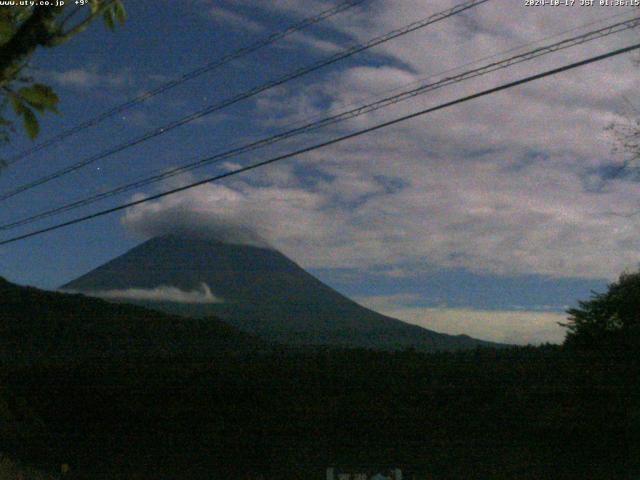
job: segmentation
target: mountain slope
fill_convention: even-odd
[[[34,288],[15,285],[0,277],[0,359],[15,361],[33,361],[77,360],[85,358],[203,355],[208,356],[237,352],[247,352],[264,346],[263,342],[232,327],[214,318],[198,319],[183,318],[133,305],[117,304],[89,297],[44,291]]]
[[[131,302],[136,293],[171,288],[186,292],[201,290],[203,283],[221,302],[197,303],[166,301],[140,296],[137,302],[158,309],[177,314],[199,317],[214,315],[244,331],[257,335],[267,340],[292,345],[328,345],[344,347],[359,347],[395,350],[411,347],[430,351],[469,348],[489,344],[463,335],[451,336],[437,333],[376,313],[357,304],[321,282],[278,251],[261,246],[234,244],[209,238],[168,235],[151,239],[117,258],[65,285],[63,289],[101,296],[118,297],[125,301]]]

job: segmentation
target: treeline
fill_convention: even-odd
[[[97,360],[89,362],[3,368],[0,408],[3,448],[15,457],[52,473],[63,463],[71,465],[70,479],[156,478],[195,479],[226,478],[322,478],[328,465],[385,464],[399,466],[410,476],[439,479],[470,478],[512,479],[567,478],[632,478],[638,453],[638,365],[634,349],[581,350],[544,346],[501,350],[483,349],[454,353],[424,354],[412,351],[394,353],[351,351],[280,352],[235,356],[224,355],[199,358],[157,357],[129,361]]]

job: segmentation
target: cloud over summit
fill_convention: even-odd
[[[129,210],[123,220],[124,225],[137,235],[148,238],[166,235],[174,235],[210,239],[232,244],[249,245],[264,248],[270,248],[269,244],[258,232],[248,219],[244,219],[240,216],[235,208],[228,211],[207,209],[188,198],[169,199],[165,202],[151,205],[147,208],[138,208]],[[239,200],[236,195],[222,203],[228,206],[238,204]],[[210,200],[216,204],[221,201],[221,195],[216,195]]]

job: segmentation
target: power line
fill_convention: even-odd
[[[155,88],[147,91],[90,119],[61,132],[54,136],[19,153],[7,160],[8,166],[39,151],[56,144],[86,129],[97,125],[103,121],[116,115],[155,96],[159,95],[188,81],[227,64],[232,61],[261,49],[305,28],[320,22],[356,6],[368,0],[351,0],[339,4],[314,16],[306,18],[294,24],[283,30],[274,33],[251,44],[229,53],[205,65],[190,71]]]
[[[530,76],[470,95],[432,107],[425,109],[345,135],[266,160],[214,176],[180,187],[175,188],[146,198],[129,202],[107,209],[41,229],[0,241],[0,245],[4,245],[39,235],[65,227],[83,222],[187,190],[255,169],[296,156],[316,150],[335,144],[415,118],[478,98],[489,95],[546,77],[557,74],[635,50],[640,49],[640,42],[631,46],[615,50],[577,62]]]
[[[640,26],[640,16],[620,22],[564,40],[544,46],[452,76],[446,77],[435,82],[421,85],[417,87],[332,116],[291,129],[226,151],[143,179],[120,186],[114,189],[24,218],[0,226],[0,230],[7,230],[32,223],[38,220],[94,203],[100,200],[170,178],[195,169],[279,142],[288,138],[309,132],[372,112],[428,92],[502,69],[552,53]]]
[[[284,76],[266,83],[216,104],[210,106],[146,133],[141,136],[131,140],[58,171],[18,187],[0,195],[0,201],[6,200],[21,193],[78,170],[90,164],[164,134],[174,129],[239,102],[329,65],[386,42],[458,14],[469,9],[490,1],[491,0],[469,0],[444,11],[432,15],[423,20],[417,21],[373,39],[363,44],[358,44],[325,59],[294,71]]]

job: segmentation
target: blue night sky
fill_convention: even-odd
[[[610,172],[625,159],[613,153],[608,124],[629,122],[637,101],[638,71],[629,54],[452,108],[264,168],[61,230],[0,247],[0,274],[13,282],[52,289],[127,251],[144,239],[179,227],[208,228],[230,224],[248,226],[326,283],[369,307],[436,330],[518,342],[562,341],[561,313],[594,290],[602,290],[626,268],[637,268],[639,247],[636,183],[629,177],[611,178]],[[0,221],[4,224],[287,129],[309,119],[317,119],[455,71],[460,72],[527,49],[628,19],[633,9],[589,7],[528,8],[511,0],[496,0],[294,80],[4,201]],[[39,142],[142,93],[335,4],[325,0],[223,1],[188,0],[140,0],[125,2],[130,19],[113,33],[99,23],[60,48],[37,51],[28,74],[54,87],[60,98],[60,115],[43,116]],[[10,190],[349,47],[455,5],[449,0],[368,0],[357,7],[199,77],[12,165],[0,174],[0,193]],[[1,233],[3,239],[261,160],[540,71],[631,44],[638,39],[638,31],[621,33],[436,91],[379,111],[36,223]],[[9,157],[32,145],[20,128],[3,155]]]

